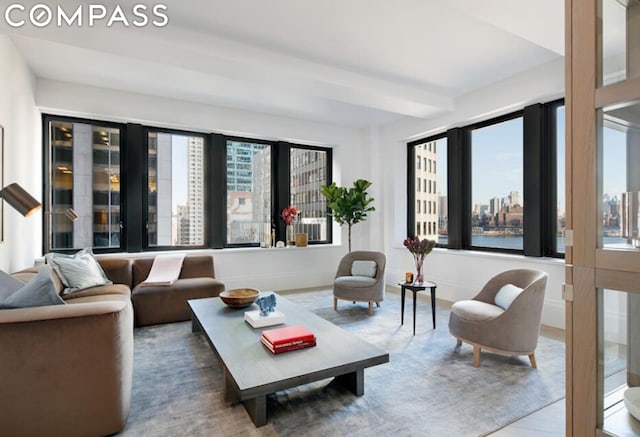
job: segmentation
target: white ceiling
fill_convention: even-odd
[[[11,28],[2,21],[0,31],[9,35],[38,77],[135,92],[355,127],[385,124],[405,116],[426,118],[454,110],[456,97],[563,56],[563,2],[559,0],[528,2],[508,0],[320,0],[313,2],[294,0],[165,0],[170,23],[165,27],[124,28],[117,24],[110,28],[99,22],[94,27],[70,28],[24,26],[18,29]],[[125,11],[141,1],[124,0],[116,2],[100,2],[112,8],[118,3]],[[57,2],[69,12],[85,1]]]

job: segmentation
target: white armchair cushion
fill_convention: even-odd
[[[357,288],[370,287],[376,283],[376,280],[370,277],[366,276],[343,276],[335,278],[334,284],[340,286],[346,287]]]
[[[496,318],[504,313],[504,311],[501,307],[483,302],[474,300],[462,300],[464,301],[459,301],[453,304],[451,308],[451,312],[460,318],[476,322],[484,321]]]
[[[369,260],[356,260],[352,262],[351,269],[351,276],[364,276],[372,278],[376,276],[377,265],[375,261]]]
[[[523,289],[516,286],[512,284],[506,284],[500,289],[496,295],[494,300],[496,305],[499,306],[505,310],[507,310],[512,303],[519,295]]]

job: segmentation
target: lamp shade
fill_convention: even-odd
[[[29,193],[16,183],[12,183],[4,187],[0,192],[0,196],[11,206],[24,216],[27,217],[40,209],[41,205],[36,199],[32,197]]]

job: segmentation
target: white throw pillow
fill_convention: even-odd
[[[496,305],[506,310],[519,295],[523,289],[516,286],[512,284],[506,284],[500,289],[496,295],[494,300]]]
[[[376,261],[356,260],[352,262],[351,269],[351,276],[366,276],[372,278],[376,276],[377,266]]]
[[[84,249],[72,255],[68,255],[56,253],[50,253],[46,255],[47,263],[51,265],[58,275],[66,288],[62,294],[66,294],[92,287],[112,283],[106,276],[100,265],[95,259],[90,249]]]

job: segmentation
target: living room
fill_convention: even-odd
[[[138,123],[149,126],[331,148],[333,181],[347,186],[360,177],[369,180],[376,210],[353,229],[353,249],[382,251],[387,256],[386,281],[391,292],[398,292],[397,282],[416,267],[402,243],[407,236],[407,143],[522,110],[529,105],[557,101],[565,96],[564,13],[562,2],[547,1],[534,5],[513,5],[501,0],[477,6],[460,0],[450,5],[412,2],[402,13],[391,8],[354,5],[338,15],[330,4],[309,11],[291,1],[278,6],[271,4],[208,5],[203,2],[186,7],[168,2],[169,25],[163,28],[126,29],[102,26],[59,29],[28,24],[16,28],[2,20],[0,36],[0,124],[4,129],[4,183],[17,182],[37,198],[45,198],[44,114],[117,123]],[[299,290],[331,287],[339,259],[347,252],[347,230],[333,222],[331,243],[292,249],[241,247],[192,251],[214,255],[216,276],[227,288],[254,287],[263,290]],[[561,257],[527,256],[507,251],[457,250],[436,248],[425,261],[426,277],[438,284],[438,298],[449,303],[472,298],[490,278],[508,269],[523,268],[542,270],[549,275],[541,324],[564,331],[565,305],[562,292],[566,267]],[[44,233],[47,205],[42,211],[26,218],[5,206],[3,215],[4,241],[0,246],[0,269],[9,272],[25,269],[44,257],[47,237]],[[411,71],[424,72],[441,68],[444,72],[417,82]],[[27,19],[30,5],[12,12],[12,19]],[[300,46],[283,42],[286,33],[299,34]],[[476,50],[480,44],[494,44],[491,50]],[[404,29],[416,29],[416,33],[401,37]],[[347,21],[357,22],[351,32]],[[441,76],[452,75],[450,83]],[[451,40],[443,45],[444,34]]]

